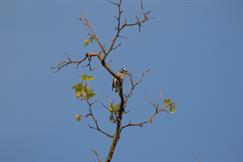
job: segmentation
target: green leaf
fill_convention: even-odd
[[[169,98],[164,100],[164,104],[165,106],[169,106],[171,104],[171,100]]]
[[[75,90],[75,91],[80,90],[82,89],[83,85],[80,83],[78,83],[71,88]]]
[[[87,81],[96,79],[92,76],[88,76],[87,79]]]
[[[93,97],[96,96],[96,93],[92,92],[94,91],[90,89],[87,89],[87,100],[88,100]]]
[[[79,100],[82,94],[81,91],[78,90],[75,92],[75,95]]]
[[[85,39],[83,43],[84,43],[84,46],[88,46],[90,42],[90,39]]]
[[[75,91],[75,95],[78,99],[82,98],[83,100],[87,101],[91,98],[97,95],[96,94],[93,90],[92,90],[86,85],[81,84],[83,83],[79,83],[77,84],[72,87]]]
[[[82,120],[80,119],[82,119],[80,114],[76,114],[75,116],[75,120],[78,122]]]
[[[176,104],[174,103],[170,105],[169,111],[172,115],[174,113],[176,108]]]
[[[82,91],[81,92],[81,98],[86,101],[88,100],[88,97],[86,87],[83,87]]]
[[[119,113],[120,107],[120,103],[116,104],[112,104],[114,103],[112,101],[109,105],[108,110],[116,115],[120,114]],[[127,112],[122,112],[125,113]]]
[[[115,119],[114,118],[112,112],[109,117],[110,122],[114,122]]]
[[[75,95],[79,100],[81,98],[82,94],[83,85],[80,83],[78,83],[71,88],[75,90]]]
[[[119,103],[115,105],[114,104],[114,109],[115,111],[119,111],[120,109],[120,103]]]
[[[92,76],[86,75],[88,74],[84,74],[81,76],[81,80],[86,81],[93,80],[96,79]]]
[[[114,105],[112,101],[109,105],[108,109],[110,112],[114,112]]]
[[[84,99],[86,101],[95,96],[97,94],[92,91],[94,90],[89,89],[88,86],[83,86],[82,93],[82,99]]]

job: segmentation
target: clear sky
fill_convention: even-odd
[[[124,33],[128,38],[123,43],[121,48],[113,52],[111,56],[112,61],[111,65],[116,71],[121,67],[125,67],[134,73],[136,78],[146,68],[152,69],[132,98],[128,106],[130,112],[127,116],[127,120],[138,121],[146,118],[153,110],[144,99],[144,94],[152,98],[158,96],[161,89],[165,97],[170,97],[178,102],[179,106],[175,114],[160,114],[151,126],[141,128],[135,128],[127,129],[123,134],[114,156],[114,162],[193,162],[196,155],[200,162],[243,162],[243,156],[243,0],[145,0],[145,7],[152,10],[153,19],[142,27],[142,32],[132,29]],[[96,148],[102,157],[106,156],[111,142],[104,136],[88,128],[88,121],[77,123],[74,118],[75,114],[86,112],[86,105],[75,98],[71,87],[79,81],[80,74],[89,72],[81,68],[77,70],[73,65],[57,73],[53,74],[50,67],[65,58],[66,51],[72,58],[79,58],[89,50],[96,50],[94,44],[84,49],[83,44],[87,31],[76,18],[82,13],[86,14],[95,28],[100,38],[107,46],[114,32],[115,18],[116,9],[105,0],[0,0],[0,84],[0,162],[88,162],[97,160],[90,150]],[[111,77],[101,69],[91,74],[97,78],[90,83],[100,97],[100,101],[107,103],[108,96],[117,101],[117,97],[111,90]],[[98,102],[95,108],[95,112],[99,121],[103,122],[105,130],[112,131],[108,118],[108,114]],[[137,0],[125,0],[124,11],[127,15],[128,20],[133,20],[138,11]]]

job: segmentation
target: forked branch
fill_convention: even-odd
[[[83,16],[79,18],[81,22],[82,21],[85,27],[86,26],[89,30],[91,33],[92,34],[90,34],[92,38],[96,41],[100,48],[103,54],[107,53],[106,52],[104,46],[99,39],[99,38],[95,32],[95,31],[92,26],[89,22],[87,18],[88,17]]]
[[[133,93],[135,89],[143,80],[145,76],[150,70],[151,69],[146,69],[148,70],[145,70],[137,81],[133,79],[133,77],[131,73],[128,74],[131,86],[131,88],[127,95],[126,96],[126,100],[133,95]]]
[[[130,122],[129,123],[122,126],[121,129],[122,130],[129,127],[142,127],[149,124],[153,124],[152,123],[154,119],[159,113],[164,112],[169,108],[174,107],[176,107],[176,103],[174,102],[167,104],[168,103],[164,103],[162,104],[164,105],[160,106],[161,105],[162,97],[162,93],[161,93],[157,101],[158,102],[153,101],[149,99],[145,96],[146,100],[151,104],[154,109],[154,113],[145,120],[141,122],[136,123]]]
[[[136,17],[136,21],[129,23],[131,22],[127,22],[126,18],[123,19],[125,19],[123,23],[122,22],[122,18],[123,10],[121,9],[123,0],[118,0],[118,2],[116,2],[109,0],[109,2],[117,7],[118,13],[115,17],[117,19],[117,23],[116,28],[115,27],[116,32],[112,40],[109,48],[105,54],[104,59],[106,59],[106,58],[114,49],[118,48],[121,44],[122,43],[118,43],[116,46],[116,43],[119,37],[123,37],[121,34],[122,31],[128,27],[138,26],[139,31],[140,33],[142,24],[146,22],[152,18],[149,17],[149,13],[150,15],[151,11],[145,11],[144,9],[143,2],[142,0],[140,1],[140,5],[142,16],[143,17],[137,16]]]
[[[98,52],[89,52],[87,53],[86,53],[84,58],[80,60],[72,60],[67,54],[66,57],[67,55],[67,60],[65,60],[59,63],[55,66],[54,66],[50,68],[56,71],[54,72],[56,72],[67,66],[71,64],[76,64],[76,68],[78,68],[80,65],[81,64],[85,62],[86,60],[87,62],[87,64],[81,67],[89,67],[90,71],[94,70],[93,69],[91,65],[92,59],[92,57],[99,57],[97,58],[102,57],[99,55],[102,55]]]
[[[105,131],[101,129],[101,127],[99,125],[98,121],[95,116],[93,112],[92,107],[95,102],[96,101],[92,102],[87,101],[88,106],[88,110],[89,112],[86,116],[85,114],[86,119],[87,117],[91,117],[91,118],[95,124],[95,126],[93,126],[89,125],[89,128],[92,129],[96,130],[101,133],[105,135],[110,138],[113,138],[113,135],[111,135]]]

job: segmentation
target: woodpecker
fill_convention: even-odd
[[[120,78],[121,82],[121,85],[118,79],[114,77],[113,79],[112,86],[112,90],[113,92],[115,88],[115,92],[119,92],[120,94],[120,90],[122,86],[123,81],[125,77],[128,73],[128,72],[125,68],[121,68],[119,72],[116,73],[116,75]]]

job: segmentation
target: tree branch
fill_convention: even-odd
[[[121,86],[119,97],[120,95],[120,106],[118,118],[116,128],[115,134],[113,138],[111,146],[109,150],[109,152],[106,159],[106,162],[110,162],[112,158],[117,144],[120,138],[121,132],[121,124],[123,116],[123,113],[125,109],[125,103],[123,91],[123,89]]]
[[[138,80],[139,81],[135,81],[133,78],[133,77],[131,73],[128,74],[131,86],[131,88],[127,95],[126,96],[126,100],[133,95],[133,93],[135,89],[143,80],[145,76],[150,70],[151,69],[148,69],[144,71]]]
[[[51,67],[51,69],[55,70],[55,72],[56,72],[67,66],[71,64],[76,64],[76,68],[78,68],[80,64],[81,64],[87,60],[88,61],[86,65],[82,66],[85,67],[89,67],[89,68],[92,72],[93,68],[91,67],[91,63],[92,59],[91,58],[96,56],[99,57],[100,53],[98,52],[89,52],[87,53],[86,53],[84,58],[80,60],[72,60],[69,56],[65,55],[67,56],[67,60],[65,60],[59,63],[55,66]]]
[[[88,101],[87,100],[88,108],[89,113],[84,117],[88,118],[86,117],[91,117],[91,118],[95,124],[95,127],[90,125],[89,124],[89,128],[96,130],[101,133],[105,135],[110,138],[113,138],[113,135],[110,135],[110,134],[106,132],[101,129],[97,120],[94,114],[92,108],[92,106],[94,103],[95,102],[91,103]]]
[[[92,38],[96,41],[100,48],[103,54],[107,53],[106,52],[106,51],[103,45],[100,41],[92,26],[88,20],[85,16],[78,18],[83,22],[84,26],[85,26],[90,30]]]
[[[98,161],[98,162],[102,162],[102,160],[98,153],[95,149],[91,149],[95,156],[97,157]]]
[[[141,0],[141,7],[142,17],[136,15],[136,19],[134,22],[128,23],[126,19],[122,24],[123,11],[122,10],[122,4],[123,0],[117,0],[117,2],[111,1],[109,0],[110,3],[116,6],[118,10],[118,14],[115,18],[117,19],[116,32],[112,39],[107,51],[104,46],[101,42],[95,31],[92,26],[88,20],[85,16],[79,18],[88,29],[90,33],[89,34],[92,39],[96,41],[101,51],[93,53],[87,53],[83,59],[75,61],[69,58],[69,56],[67,60],[60,63],[55,67],[51,68],[58,71],[64,67],[73,64],[77,64],[77,68],[81,64],[87,60],[87,64],[82,67],[88,67],[92,71],[93,68],[91,67],[92,57],[97,57],[101,64],[111,76],[117,79],[120,83],[121,86],[122,84],[122,81],[107,63],[106,60],[107,56],[114,50],[120,47],[122,43],[117,43],[118,38],[126,38],[120,34],[121,32],[129,27],[138,26],[140,32],[141,30],[141,25],[151,19],[150,18],[149,15],[151,11],[144,11],[143,4]],[[109,152],[106,158],[106,162],[110,162],[113,156],[115,149],[120,138],[121,133],[122,129],[132,126],[142,126],[150,121],[145,121],[141,123],[130,123],[126,125],[122,126],[123,113],[128,102],[128,98],[132,96],[134,90],[142,81],[147,70],[142,75],[138,81],[134,81],[131,75],[130,76],[131,85],[132,85],[131,89],[126,96],[124,94],[122,86],[119,92],[120,102],[120,107],[119,112],[116,118],[116,127],[114,135],[111,135],[101,129],[97,120],[92,110],[93,103],[87,101],[89,113],[84,117],[90,117],[93,121],[95,126],[89,125],[89,128],[94,129],[112,139],[112,143],[110,147]],[[92,150],[100,162],[101,162],[101,159],[96,151]],[[160,111],[156,109],[156,115]],[[151,121],[154,119],[151,117]]]
[[[152,123],[154,119],[159,113],[167,111],[165,110],[169,108],[172,106],[176,106],[176,103],[174,102],[171,103],[166,105],[166,103],[165,103],[161,106],[160,107],[160,103],[162,99],[162,94],[161,92],[157,102],[156,102],[149,100],[146,96],[146,100],[152,105],[155,110],[154,113],[145,120],[141,122],[135,123],[130,122],[127,124],[121,127],[121,131],[122,130],[129,127],[142,127],[149,124],[153,124]]]
[[[113,49],[114,51],[114,47],[116,42],[119,37],[121,30],[121,18],[123,11],[121,10],[122,0],[119,0],[118,3],[110,1],[109,2],[115,5],[116,7],[117,5],[118,11],[118,16],[115,17],[117,20],[116,33],[112,40],[111,44],[109,48],[104,57],[105,60],[106,58]]]
[[[80,60],[73,60],[68,56],[67,55],[67,60],[63,61],[59,63],[55,66],[51,67],[51,69],[55,70],[56,73],[58,71],[70,64],[77,64],[76,68],[78,68],[80,64],[86,60],[88,58],[87,55],[82,59]]]
[[[141,0],[140,6],[141,4],[141,10],[143,18],[136,16],[136,21],[131,23],[127,23],[127,21],[125,18],[125,22],[122,24],[121,22],[123,10],[121,9],[122,3],[123,0],[118,0],[118,2],[108,1],[112,4],[115,5],[118,9],[118,15],[114,17],[117,19],[116,32],[112,40],[109,48],[105,54],[104,57],[105,60],[106,58],[109,54],[110,53],[115,49],[121,45],[119,45],[120,43],[117,45],[116,46],[116,42],[119,37],[124,37],[120,35],[122,31],[123,30],[128,27],[138,26],[139,30],[140,33],[141,29],[141,25],[151,19],[149,16],[149,13],[150,15],[151,11],[145,11],[143,5],[143,1]]]

